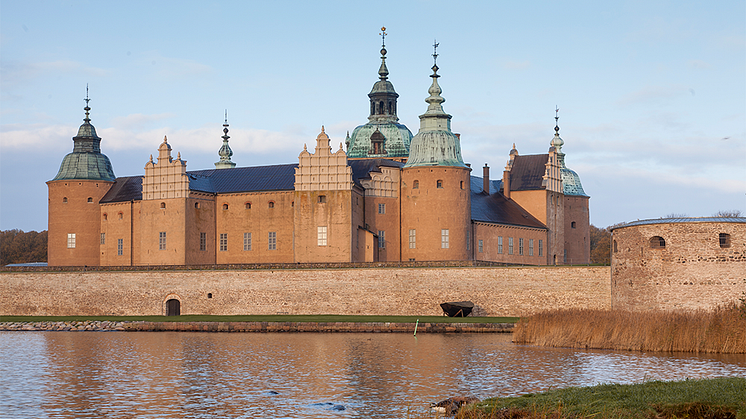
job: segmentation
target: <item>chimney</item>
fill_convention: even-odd
[[[490,186],[489,171],[489,167],[486,162],[483,168],[483,192],[488,195],[490,194]]]
[[[507,166],[505,171],[504,169],[503,176],[503,194],[505,198],[510,199],[511,192],[510,189],[511,171],[509,171]]]

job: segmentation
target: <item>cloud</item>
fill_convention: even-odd
[[[72,150],[72,143],[71,138],[77,134],[77,127],[72,127],[68,125],[21,124],[7,124],[0,127],[0,148],[7,150],[19,150],[24,149],[37,150],[43,147],[46,151],[62,150],[67,149]]]

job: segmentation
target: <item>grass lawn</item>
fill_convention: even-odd
[[[180,316],[0,316],[0,322],[49,322],[72,321],[137,321],[160,322],[348,322],[365,323],[370,322],[393,323],[414,323],[418,320],[422,323],[515,323],[520,318],[514,317],[457,317],[453,318],[442,316],[369,316],[347,315],[232,315],[228,316],[216,315],[182,315]]]
[[[542,393],[506,398],[488,399],[472,408],[458,413],[457,419],[550,418],[612,418],[616,419],[659,418],[724,418],[746,418],[746,377],[721,378],[670,382],[653,381],[640,384],[626,385],[610,384],[588,387],[553,390]]]

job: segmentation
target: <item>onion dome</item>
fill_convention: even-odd
[[[438,68],[436,61],[438,55],[435,51],[433,55],[435,64],[432,68],[433,72],[431,76],[433,80],[428,92],[430,96],[424,100],[429,104],[425,114],[419,116],[420,120],[420,128],[417,134],[413,137],[410,149],[409,159],[404,167],[423,166],[443,166],[466,167],[461,156],[460,139],[451,130],[451,116],[443,111],[442,104],[445,100],[441,95],[442,91],[437,81],[440,76],[437,74]],[[438,44],[434,44],[436,52]]]
[[[84,122],[80,127],[77,134],[73,139],[74,143],[74,147],[73,152],[68,154],[64,157],[59,170],[57,174],[53,180],[74,179],[84,179],[110,181],[114,181],[115,177],[111,163],[107,156],[101,153],[100,146],[101,138],[97,136],[95,128],[90,122],[89,112],[91,108],[87,105],[90,99],[86,96],[85,116]]]
[[[556,114],[555,118],[556,122],[554,136],[550,144],[556,152],[561,168],[561,177],[564,195],[571,196],[587,196],[584,191],[578,174],[574,171],[566,167],[565,162],[565,155],[561,150],[564,142],[559,135],[558,114],[559,109],[556,109]]]
[[[411,131],[404,125],[398,123],[397,108],[397,100],[399,96],[396,92],[393,85],[388,79],[389,72],[386,65],[385,26],[381,33],[383,40],[381,52],[381,58],[382,62],[378,72],[379,78],[368,95],[370,102],[370,114],[368,118],[369,122],[354,129],[350,137],[346,140],[348,157],[352,158],[375,157],[407,157],[409,153],[409,148],[412,137]],[[383,136],[383,147],[376,148],[371,138],[376,131]],[[384,149],[386,153],[376,152]]]
[[[218,154],[220,157],[220,161],[215,163],[214,162],[216,169],[225,169],[234,168],[237,164],[231,161],[231,157],[233,153],[228,143],[229,136],[228,135],[228,129],[229,125],[227,122],[227,111],[226,109],[225,117],[225,121],[223,125],[223,129],[224,135],[222,136],[223,142],[221,147],[218,152]]]

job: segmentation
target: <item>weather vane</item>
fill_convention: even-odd
[[[433,44],[434,50],[433,56],[434,58],[434,65],[438,66],[437,65],[437,59],[438,55],[437,52],[437,48],[439,45],[435,39]]]
[[[381,28],[381,33],[378,34],[382,36],[382,46],[386,47],[385,46],[385,36],[387,35],[386,31],[386,27],[385,26]]]

